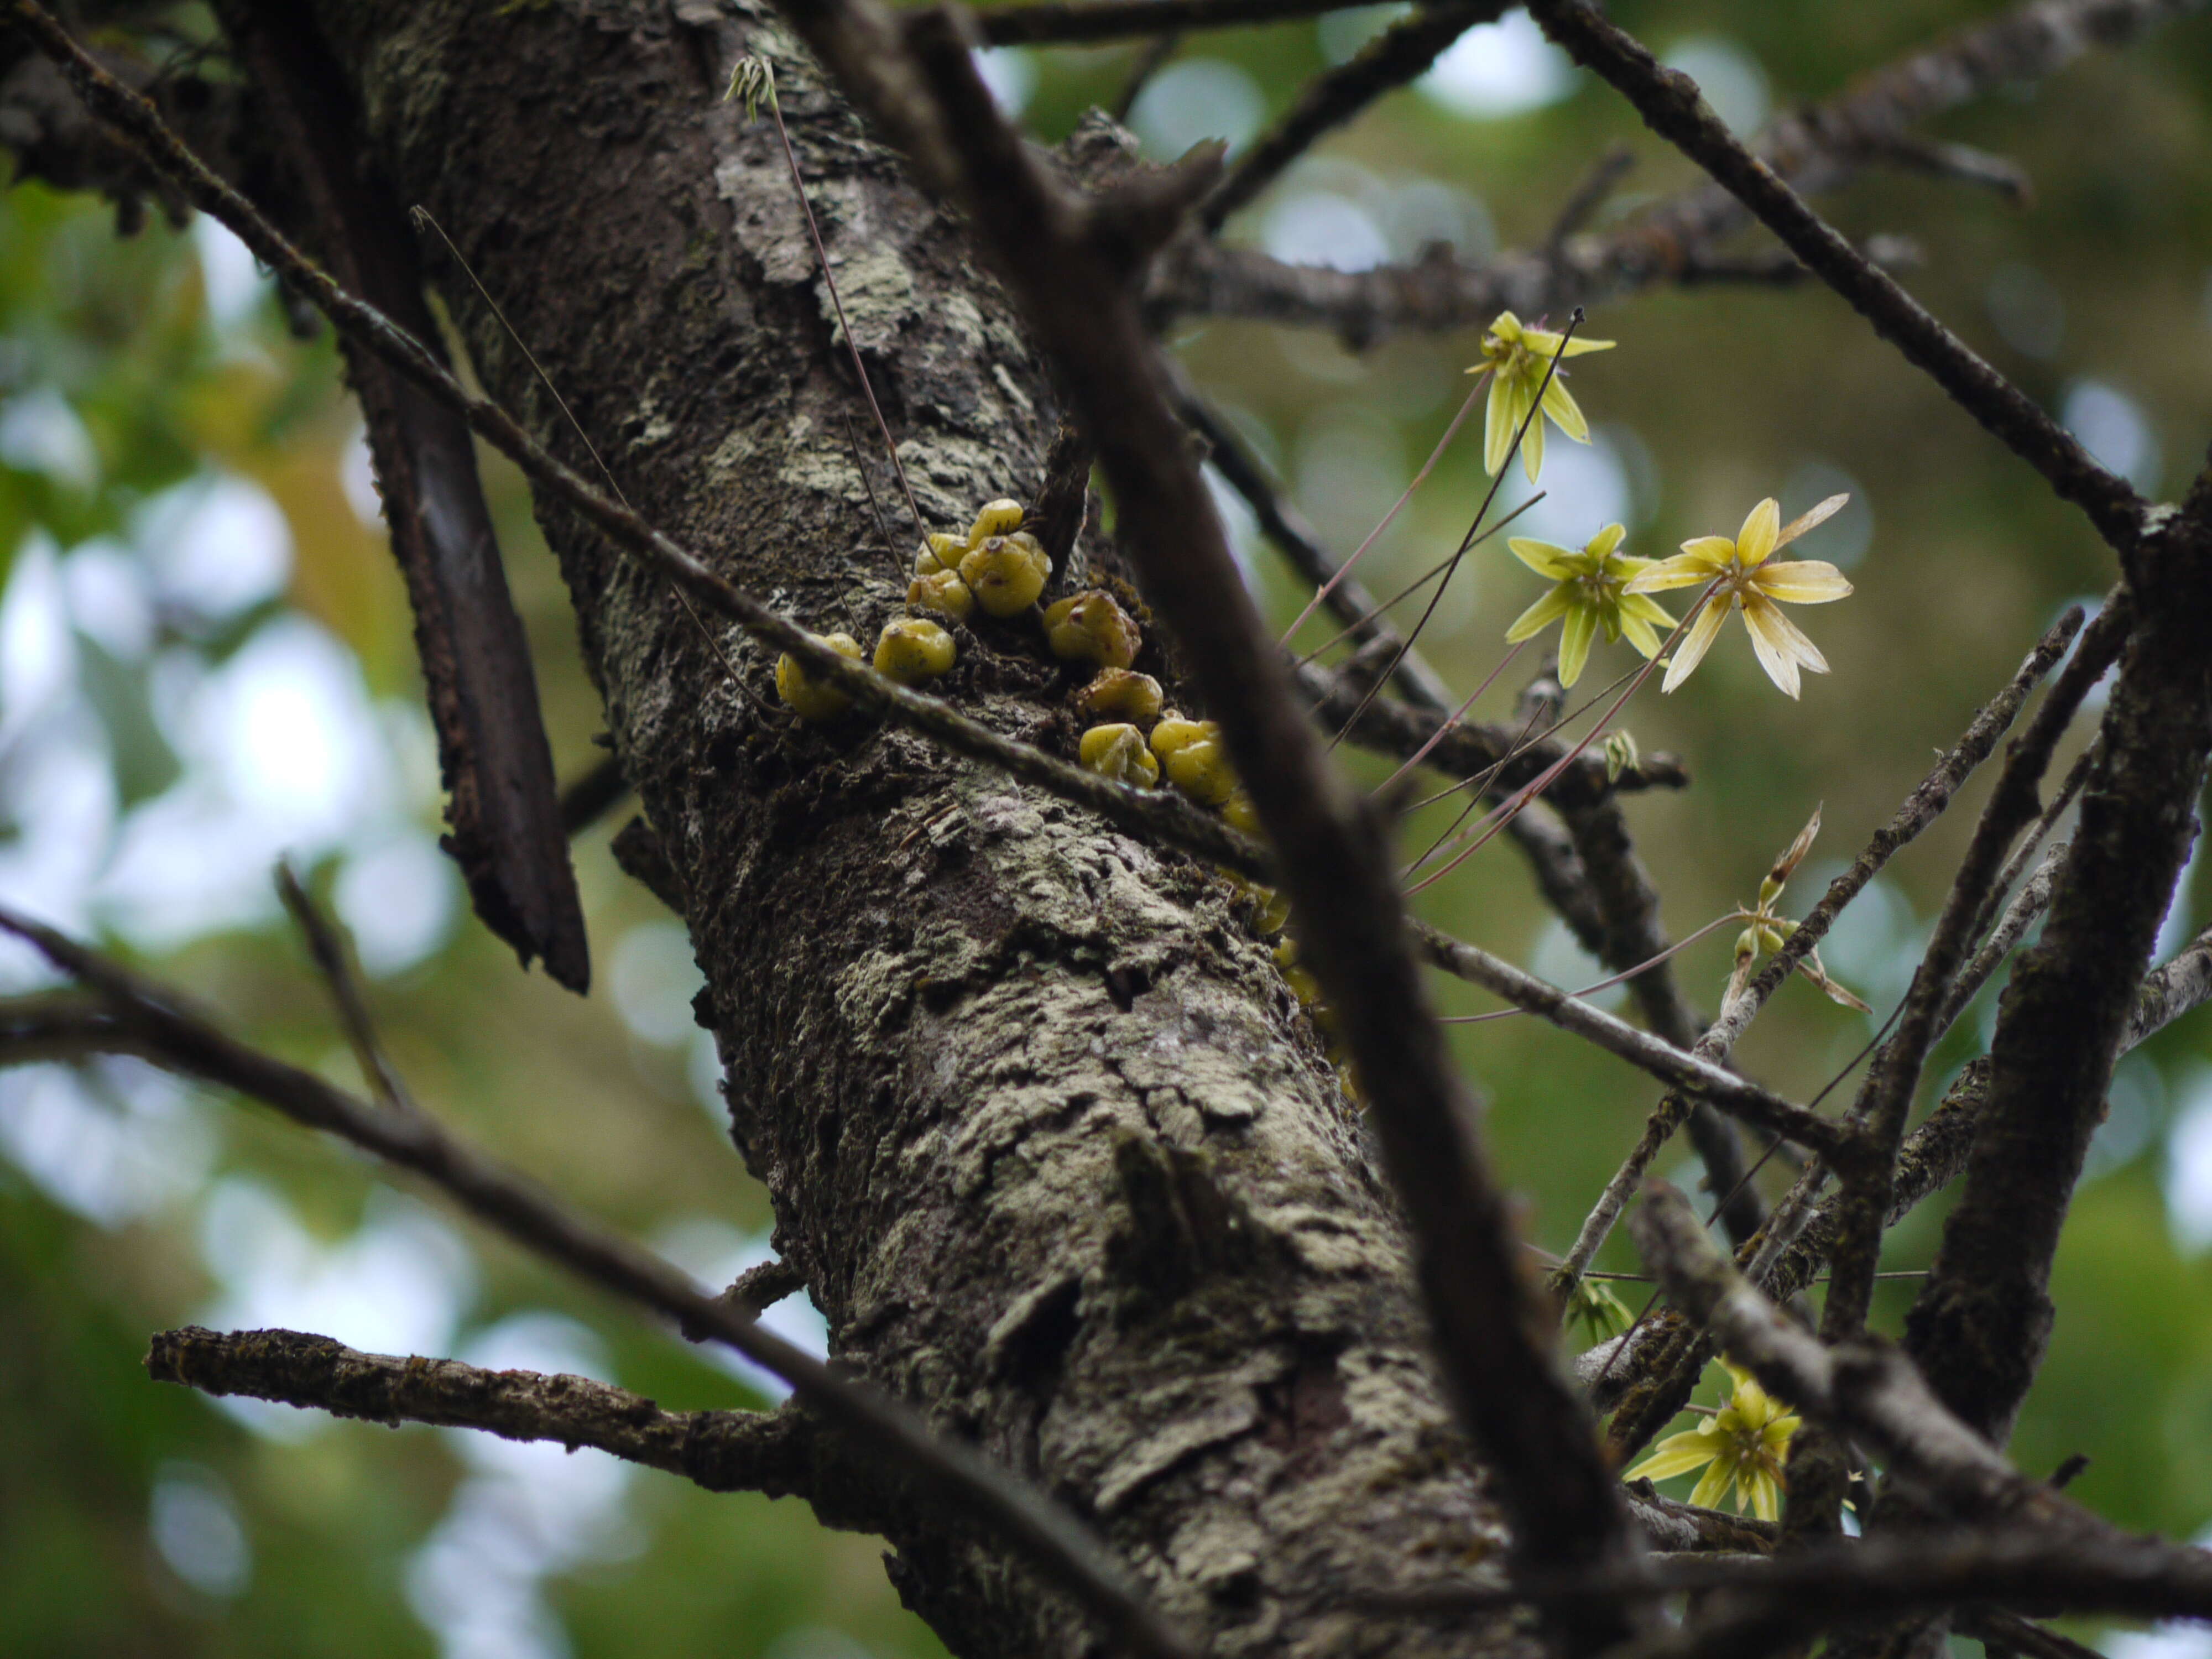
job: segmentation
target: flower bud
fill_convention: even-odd
[[[1200,804],[1218,807],[1227,804],[1237,789],[1237,780],[1222,743],[1218,725],[1212,721],[1194,721],[1168,714],[1155,726],[1151,739],[1152,750],[1160,758],[1170,782]]]

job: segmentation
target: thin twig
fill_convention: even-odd
[[[809,1495],[819,1431],[805,1412],[793,1406],[775,1412],[666,1411],[655,1401],[586,1376],[516,1370],[489,1370],[447,1358],[389,1356],[356,1351],[324,1336],[279,1328],[222,1333],[191,1326],[155,1334],[145,1364],[153,1380],[186,1386],[211,1395],[250,1397],[385,1425],[409,1422],[478,1430],[511,1440],[592,1447],[628,1462],[678,1474],[712,1492],[753,1491],[769,1496]]]
[[[1150,43],[1140,54],[1107,111],[1115,123],[1126,125],[1135,101],[1154,76],[1172,58],[1182,42],[1181,31],[1169,31]]]
[[[1089,43],[1161,33],[1273,23],[1307,18],[1344,7],[1347,0],[1043,0],[1042,3],[1004,5],[980,10],[975,21],[983,40],[994,46]]]
[[[1636,152],[1626,143],[1616,143],[1603,153],[1562,205],[1542,246],[1547,258],[1556,263],[1568,238],[1582,229],[1624,176],[1636,165]]]
[[[1627,1060],[1738,1117],[1818,1150],[1838,1147],[1844,1128],[1692,1053],[1686,1053],[1474,945],[1453,939],[1416,921],[1413,928],[1425,958],[1434,965],[1487,989]]]
[[[1231,215],[1252,201],[1325,133],[1350,121],[1376,100],[1420,76],[1470,27],[1495,21],[1507,9],[1507,0],[1435,0],[1409,11],[1371,40],[1348,60],[1311,80],[1274,127],[1257,138],[1202,203],[1198,217],[1207,233],[1217,233]]]
[[[1692,1051],[1714,1062],[1724,1061],[1767,999],[1826,933],[1838,914],[1867,886],[1895,854],[1935,822],[1973,770],[1991,753],[2036,685],[2069,647],[2082,625],[2078,610],[2063,616],[2043,637],[2005,688],[1978,713],[1960,738],[1906,799],[1846,872],[1836,878],[1784,946],[1737,994],[1730,999]],[[1653,1158],[1687,1117],[1687,1103],[1669,1096],[1654,1109],[1635,1146],[1599,1195],[1553,1285],[1563,1297],[1602,1244]]]
[[[279,860],[274,872],[274,882],[281,900],[300,929],[328,992],[357,1064],[374,1096],[389,1109],[412,1113],[416,1108],[404,1083],[381,1048],[361,986],[354,973],[345,939],[307,892],[287,861]]]
[[[617,757],[607,754],[596,762],[583,773],[562,787],[560,797],[562,829],[572,838],[584,832],[629,793],[630,786]]]

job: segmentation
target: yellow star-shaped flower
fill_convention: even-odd
[[[1571,440],[1588,443],[1589,424],[1565,385],[1564,370],[1547,375],[1554,360],[1611,349],[1615,342],[1566,337],[1556,331],[1524,326],[1511,311],[1500,313],[1484,336],[1480,347],[1484,360],[1467,372],[1492,374],[1486,413],[1485,466],[1494,476],[1505,466],[1516,434],[1541,397],[1541,410]],[[1541,467],[1545,434],[1541,418],[1530,422],[1521,454],[1528,478],[1535,483]]]
[[[1626,591],[1632,595],[1718,581],[1720,585],[1697,615],[1670,665],[1661,690],[1670,693],[1697,667],[1717,636],[1731,606],[1742,611],[1759,661],[1776,685],[1794,699],[1800,695],[1800,665],[1814,672],[1828,672],[1828,664],[1814,644],[1780,611],[1776,603],[1818,604],[1840,599],[1854,589],[1832,563],[1793,560],[1768,562],[1772,553],[1833,515],[1850,498],[1839,494],[1823,501],[1786,526],[1779,526],[1778,503],[1771,497],[1762,501],[1749,513],[1737,538],[1702,537],[1684,544],[1681,553],[1656,564],[1630,581]]]
[[[1802,1419],[1767,1394],[1748,1373],[1723,1361],[1735,1383],[1730,1399],[1696,1429],[1672,1436],[1653,1446],[1650,1456],[1627,1473],[1626,1479],[1663,1479],[1703,1468],[1705,1471],[1688,1500],[1695,1506],[1715,1508],[1734,1486],[1738,1514],[1749,1506],[1762,1521],[1778,1521],[1789,1443]]]
[[[1652,567],[1656,562],[1620,553],[1626,529],[1617,523],[1606,526],[1579,551],[1528,538],[1508,538],[1511,552],[1531,568],[1556,584],[1514,622],[1504,636],[1508,643],[1517,643],[1532,636],[1553,620],[1563,618],[1559,672],[1561,686],[1571,688],[1583,672],[1595,634],[1601,629],[1609,642],[1626,636],[1646,659],[1656,656],[1663,643],[1654,625],[1672,630],[1676,620],[1652,600],[1628,590],[1632,580]]]

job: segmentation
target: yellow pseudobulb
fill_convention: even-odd
[[[1136,623],[1108,593],[1094,590],[1057,601],[1045,611],[1043,619],[1048,642],[1055,655],[1066,660],[1089,662],[1108,669],[1128,669],[1141,647],[1141,635]]]
[[[916,685],[943,674],[953,667],[957,649],[951,635],[938,623],[923,618],[902,618],[884,626],[874,655],[874,665],[878,672],[904,684]]]
[[[850,699],[846,693],[826,682],[810,678],[798,659],[787,653],[780,657],[775,670],[775,684],[779,696],[802,720],[825,721],[835,718],[849,708]],[[858,662],[861,657],[860,644],[848,635],[841,632],[815,636],[839,654]]]

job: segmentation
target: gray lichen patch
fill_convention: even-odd
[[[844,343],[843,329],[838,323],[837,303],[842,302],[843,317],[864,352],[882,352],[895,343],[903,326],[919,313],[919,291],[912,272],[893,246],[860,243],[830,254],[830,268],[838,292],[834,301],[826,283],[821,285],[819,299],[824,320],[832,326],[832,343],[842,348]]]

